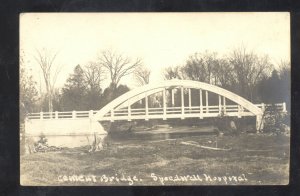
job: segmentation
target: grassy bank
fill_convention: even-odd
[[[282,135],[267,135],[243,134],[236,136],[223,136],[217,138],[217,147],[231,147],[232,151],[219,151],[209,150],[182,144],[183,141],[187,142],[194,141],[201,145],[216,147],[216,136],[201,136],[185,137],[174,140],[160,140],[156,141],[140,140],[117,142],[111,142],[110,145],[100,152],[90,153],[86,153],[87,148],[65,149],[59,152],[39,153],[21,156],[21,184],[26,185],[126,185],[130,184],[137,185],[201,185],[244,184],[287,184],[289,171],[289,137]]]

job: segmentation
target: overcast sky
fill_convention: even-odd
[[[192,53],[206,51],[217,52],[220,56],[228,54],[233,49],[243,45],[259,54],[268,54],[273,64],[278,63],[282,60],[290,61],[290,20],[289,13],[95,13],[91,14],[85,13],[28,13],[20,15],[20,48],[24,53],[24,60],[26,67],[31,70],[37,82],[39,82],[40,69],[33,57],[36,53],[36,49],[46,48],[48,51],[59,52],[54,64],[63,67],[57,82],[57,87],[62,87],[67,78],[77,64],[85,65],[90,61],[95,61],[101,50],[112,49],[132,58],[141,58],[146,66],[153,70],[149,82],[162,80],[161,72],[164,67],[182,65]],[[120,82],[133,87],[135,82],[130,77]]]

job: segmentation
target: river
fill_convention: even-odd
[[[114,132],[114,134],[109,134],[105,139],[106,142],[111,143],[119,142],[127,143],[139,141],[140,142],[146,141],[167,140],[171,140],[173,139],[187,137],[203,135],[203,136],[212,135],[216,134],[215,127],[211,126],[181,126],[173,127],[166,125],[158,125],[153,128],[149,129],[150,128],[144,128],[134,129],[130,131]],[[91,134],[84,135],[68,135],[54,136],[56,135],[50,136],[51,135],[46,136],[47,142],[49,146],[67,147],[71,148],[83,146],[87,146],[93,142],[94,136]],[[32,138],[36,141],[40,138],[38,137]]]

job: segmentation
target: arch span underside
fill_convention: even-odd
[[[239,117],[246,116],[256,116],[256,128],[260,129],[262,125],[261,120],[263,111],[258,107],[249,101],[236,94],[217,86],[206,83],[196,81],[184,80],[168,80],[155,84],[149,84],[132,90],[120,96],[105,106],[95,114],[93,120],[100,121],[130,120],[141,119],[149,120],[148,119],[190,118],[200,117],[200,119],[208,117],[216,117],[222,114],[229,116],[235,116]],[[159,106],[153,107],[149,107],[150,95],[161,93],[162,102]],[[198,95],[199,99],[198,105],[191,105],[191,89],[199,91]],[[216,94],[218,97],[218,104],[213,105],[209,105],[208,93]],[[174,90],[179,91],[180,106],[174,106]],[[132,108],[133,104],[142,100],[143,100],[140,108]],[[236,104],[227,105],[226,100],[236,103]],[[172,101],[172,105],[168,102],[171,97]],[[188,94],[188,98],[185,98],[185,94]],[[185,101],[189,103],[186,107]],[[184,92],[188,89],[187,93]]]

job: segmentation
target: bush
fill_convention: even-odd
[[[277,111],[275,108],[272,107],[265,111],[264,118],[264,127],[263,131],[266,132],[271,132],[277,134],[289,134],[290,128],[289,129],[290,122],[290,118],[289,114]]]

